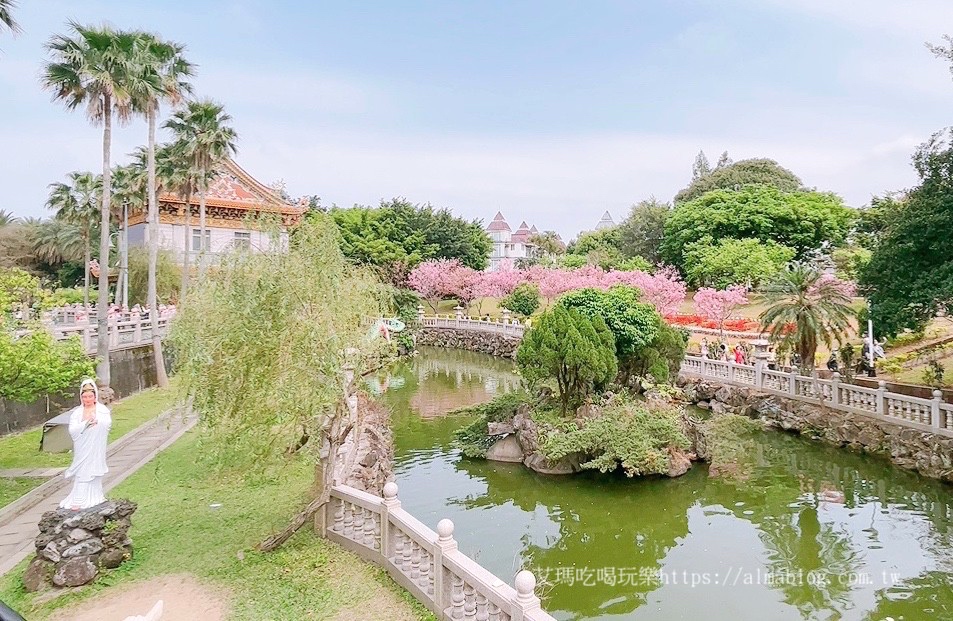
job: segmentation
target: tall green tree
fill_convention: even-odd
[[[537,246],[542,255],[551,258],[565,253],[566,247],[556,232],[551,230],[533,234],[528,238],[528,242]]]
[[[665,224],[671,212],[671,206],[667,203],[659,201],[653,196],[632,206],[629,215],[619,226],[620,249],[623,255],[628,258],[639,256],[645,259],[650,265],[656,265],[662,261],[661,248]]]
[[[34,228],[31,242],[33,251],[38,259],[53,266],[69,262],[74,262],[78,264],[83,261],[86,255],[87,239],[82,226],[60,218],[56,217],[39,222]]]
[[[236,143],[238,136],[231,124],[232,118],[224,110],[222,105],[207,99],[187,102],[185,106],[175,111],[164,126],[172,132],[175,142],[181,145],[184,154],[190,163],[197,179],[200,202],[199,216],[200,220],[200,253],[198,263],[200,274],[204,268],[204,253],[208,251],[206,237],[206,200],[209,174],[225,160],[233,156],[237,151]]]
[[[807,371],[813,369],[819,343],[823,343],[829,347],[834,343],[841,343],[849,331],[854,314],[850,292],[843,281],[825,275],[813,265],[805,263],[795,263],[789,269],[782,271],[778,278],[767,290],[767,308],[759,317],[762,327],[774,341],[797,353],[800,357],[802,370]]]
[[[784,192],[793,192],[802,188],[802,181],[791,171],[782,167],[772,159],[749,159],[731,163],[725,152],[716,168],[709,173],[696,178],[693,173],[693,180],[688,186],[677,193],[674,200],[676,204],[693,200],[712,190],[725,189],[737,189],[750,184],[768,185]]]
[[[709,160],[703,151],[699,151],[693,163],[692,172],[692,180],[693,182],[706,177],[711,174],[712,170]]]
[[[12,13],[17,4],[16,0],[0,0],[0,23],[13,33],[16,34],[21,31],[20,26],[14,18]]]
[[[600,316],[590,319],[577,311],[558,306],[541,315],[524,337],[517,354],[517,363],[524,378],[532,384],[552,379],[557,383],[563,414],[581,404],[594,391],[600,390],[617,375],[614,336]]]
[[[492,245],[480,223],[456,217],[447,209],[436,209],[430,205],[416,205],[402,198],[395,198],[389,201],[382,201],[378,207],[355,206],[347,209],[335,208],[329,211],[340,232],[342,251],[347,258],[357,264],[374,266],[385,280],[399,286],[403,285],[409,272],[420,263],[434,259],[457,259],[465,266],[479,270],[486,268]]]
[[[763,185],[749,185],[737,190],[722,189],[711,191],[692,201],[676,205],[665,225],[662,253],[666,260],[684,270],[685,262],[684,254],[690,245],[709,238],[715,242],[724,239],[756,239],[762,242],[772,241],[795,250],[797,259],[802,259],[826,243],[835,246],[844,241],[851,229],[855,214],[836,194],[810,191],[784,192],[774,187]]]
[[[83,26],[75,22],[70,22],[71,35],[54,35],[46,46],[51,58],[44,67],[42,81],[44,87],[53,92],[54,99],[62,102],[71,110],[85,104],[88,119],[94,124],[103,126],[103,163],[100,220],[100,259],[103,265],[99,275],[97,358],[97,375],[102,386],[108,387],[110,382],[108,331],[108,279],[111,194],[111,148],[113,115],[121,123],[127,121],[132,115],[139,82],[145,73],[137,63],[137,37],[135,33],[114,30],[107,26]]]
[[[908,193],[902,205],[894,214],[874,247],[868,265],[862,270],[860,283],[868,296],[876,331],[886,335],[894,334],[905,329],[920,330],[941,311],[953,314],[953,246],[950,242],[950,224],[953,220],[953,128],[935,134],[915,152],[913,162],[921,182]]]
[[[605,269],[611,269],[626,258],[621,249],[621,229],[618,225],[600,230],[583,232],[569,244],[566,252],[584,257],[589,264],[597,265]]]
[[[158,214],[156,164],[156,121],[161,101],[174,106],[193,90],[189,80],[194,74],[194,65],[184,58],[184,45],[163,40],[150,33],[138,33],[140,61],[147,79],[142,81],[142,87],[138,93],[137,106],[146,116],[148,129],[147,146],[147,184],[149,261],[147,302],[150,309],[150,320],[152,324],[153,346],[158,385],[163,388],[169,385],[158,327],[157,273],[159,247],[158,232]],[[214,154],[219,146],[212,144],[206,150]],[[203,208],[202,238],[204,244],[204,197]],[[187,202],[185,210],[190,211],[190,206]]]
[[[744,284],[748,289],[757,288],[773,279],[794,257],[796,251],[773,241],[763,241],[749,238],[743,239],[724,238],[715,244],[709,237],[688,246],[684,253],[684,268],[687,282],[697,287],[709,286],[721,289],[737,284]]]
[[[102,181],[100,177],[90,172],[73,172],[68,175],[69,183],[56,182],[49,186],[50,192],[46,205],[49,209],[54,210],[56,219],[72,225],[79,234],[83,249],[84,275],[84,305],[89,306],[89,284],[92,237],[99,225],[101,205]],[[59,247],[63,241],[62,236],[64,232],[61,228],[56,230],[56,236],[51,236],[53,229],[47,228],[45,240]],[[48,250],[41,251],[51,259],[55,252],[66,258],[61,248],[47,246]]]
[[[639,300],[640,292],[633,287],[618,285],[607,291],[588,288],[569,292],[561,296],[557,305],[578,312],[591,319],[598,317],[604,321],[614,337],[615,352],[624,382],[634,371],[634,362],[644,348],[648,347],[658,334],[663,322],[655,307]]]

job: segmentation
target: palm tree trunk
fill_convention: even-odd
[[[185,205],[185,243],[183,257],[183,264],[179,300],[180,304],[184,301],[188,287],[190,264],[191,222],[191,182],[190,180]]]
[[[89,266],[91,259],[90,239],[88,233],[84,237],[84,248],[85,252],[84,257],[84,308],[88,313],[89,305],[89,289],[90,271]]]
[[[121,240],[122,244],[121,255],[121,272],[120,276],[122,291],[122,306],[129,307],[128,290],[128,204],[124,202],[123,207],[123,214],[122,233]]]
[[[97,374],[101,388],[108,388],[110,383],[108,315],[109,291],[109,259],[111,176],[110,159],[111,137],[111,98],[108,94],[104,96],[104,109],[102,196],[100,242],[100,261],[99,290],[97,306]]]
[[[205,254],[208,249],[206,246],[206,196],[207,188],[205,175],[206,175],[204,164],[200,169],[199,173],[200,193],[200,252],[198,262],[198,266],[200,279],[204,276],[205,262]]]
[[[158,209],[156,191],[155,147],[156,119],[156,105],[149,105],[148,116],[147,175],[149,247],[147,293],[154,359],[158,386],[163,389],[168,386],[169,382],[165,367],[164,357],[158,324],[159,316],[157,297],[158,226]]]

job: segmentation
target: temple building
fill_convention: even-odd
[[[514,233],[502,214],[498,212],[490,224],[486,227],[486,232],[492,241],[493,245],[490,257],[488,271],[495,271],[506,261],[513,263],[519,259],[526,259],[538,257],[538,247],[528,240],[539,231],[535,226],[530,227],[524,220]]]
[[[233,161],[228,158],[210,183],[206,196],[206,234],[205,245],[206,255],[213,263],[217,257],[237,248],[244,248],[253,251],[270,251],[272,242],[267,233],[246,224],[246,219],[265,214],[276,214],[280,222],[279,244],[285,248],[287,244],[288,228],[297,223],[306,211],[306,207],[289,203],[277,191],[264,185],[253,178]],[[193,258],[202,249],[199,215],[200,198],[197,192],[190,197],[191,222],[186,230],[186,197],[170,192],[160,192],[158,197],[159,217],[159,245],[173,252],[178,261],[182,262],[184,254],[183,249],[187,240]],[[129,247],[145,246],[148,241],[148,229],[145,210],[136,210],[129,213]]]

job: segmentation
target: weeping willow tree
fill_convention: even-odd
[[[340,463],[338,448],[356,424],[347,413],[344,371],[353,364],[360,374],[361,354],[371,346],[367,339],[367,318],[382,316],[384,297],[382,285],[370,272],[350,265],[341,254],[337,229],[328,216],[320,215],[308,219],[292,232],[285,251],[281,249],[276,230],[272,232],[271,251],[253,252],[237,250],[226,257],[218,269],[210,270],[201,287],[190,293],[173,326],[171,340],[176,352],[178,374],[184,390],[208,432],[206,447],[222,463],[241,466],[281,462],[289,451],[306,450],[322,467],[317,468],[321,493],[280,533],[260,545],[263,550],[274,549],[295,532],[326,502],[331,480]]]

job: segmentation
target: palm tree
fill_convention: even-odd
[[[81,227],[72,222],[56,218],[35,222],[32,235],[32,245],[34,254],[37,259],[53,265],[71,261],[76,262],[82,261],[86,253],[87,244]]]
[[[18,24],[14,19],[12,15],[12,11],[16,6],[16,0],[0,0],[0,24],[2,24],[14,34],[21,32],[21,30]]]
[[[112,178],[112,188],[114,203],[118,208],[114,210],[120,228],[119,245],[120,263],[116,299],[117,304],[128,305],[128,214],[130,209],[134,210],[141,209],[144,199],[144,193],[139,172],[134,164],[124,166],[118,166],[113,169]]]
[[[10,212],[6,210],[0,209],[0,228],[8,225],[15,224],[19,219]]]
[[[156,118],[162,99],[173,105],[179,104],[183,96],[193,92],[188,80],[194,73],[194,66],[184,58],[184,45],[163,41],[151,33],[139,33],[138,38],[144,67],[151,78],[139,94],[137,107],[146,114],[148,128],[147,155],[147,190],[149,245],[148,290],[147,298],[152,326],[153,344],[159,387],[168,386],[158,329],[158,307],[156,291],[156,275],[158,256],[158,207],[156,191],[156,169],[155,146]]]
[[[777,279],[766,291],[769,306],[760,316],[762,329],[768,332],[771,339],[797,353],[800,357],[802,371],[808,372],[813,369],[818,345],[821,341],[830,348],[834,342],[841,343],[848,332],[854,312],[851,306],[851,296],[848,284],[833,277],[825,275],[815,266],[804,263],[794,263],[780,274]]]
[[[136,93],[142,92],[141,81],[149,78],[150,74],[138,66],[137,34],[124,31],[116,31],[106,26],[96,27],[83,26],[70,21],[73,37],[55,34],[46,46],[51,58],[45,67],[42,80],[44,88],[52,91],[54,100],[62,101],[71,110],[85,104],[88,119],[95,124],[103,123],[103,160],[102,199],[100,219],[100,259],[105,267],[100,271],[97,322],[97,375],[102,386],[108,387],[110,382],[108,330],[108,271],[111,186],[111,167],[110,163],[113,113],[122,124],[132,116]]]
[[[46,206],[55,211],[55,218],[71,225],[78,231],[83,246],[84,276],[84,305],[89,306],[89,284],[92,236],[97,226],[99,218],[102,181],[100,177],[90,172],[73,172],[68,175],[69,183],[50,183],[50,192]],[[48,256],[52,256],[52,250],[50,250]]]
[[[171,130],[176,141],[182,145],[197,179],[200,202],[200,243],[201,253],[207,252],[205,211],[208,180],[209,176],[220,163],[236,153],[237,132],[230,126],[231,118],[224,110],[223,106],[210,100],[188,102],[183,109],[177,110],[165,124],[166,128]],[[202,253],[198,261],[200,273],[203,268]]]

